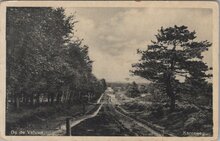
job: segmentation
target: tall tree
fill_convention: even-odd
[[[19,104],[20,100],[24,104],[29,104],[33,105],[40,104],[40,98],[47,98],[47,102],[53,104],[55,100],[59,103],[63,102],[67,102],[71,104],[82,99],[84,97],[88,96],[97,98],[103,90],[101,91],[98,89],[101,85],[97,79],[92,73],[92,64],[93,62],[88,55],[89,47],[82,44],[82,40],[74,36],[75,27],[74,26],[77,22],[74,18],[74,16],[69,16],[65,15],[65,10],[62,8],[52,8],[50,7],[36,8],[11,7],[7,9],[7,55],[7,97],[14,98],[15,107],[19,108]]]
[[[208,67],[206,63],[203,62],[203,57],[202,52],[207,51],[211,44],[211,43],[207,41],[196,41],[196,32],[194,31],[192,32],[188,30],[188,27],[184,26],[175,26],[166,28],[161,27],[156,36],[156,41],[150,41],[152,42],[145,51],[138,50],[138,54],[141,54],[141,58],[139,62],[135,64],[133,64],[134,70],[130,71],[135,75],[140,76],[149,80],[158,85],[160,85],[161,89],[165,92],[170,99],[170,107],[171,111],[175,111],[175,104],[176,96],[180,90],[182,84],[185,79],[192,80],[196,78],[200,81],[206,81],[205,77],[211,77],[211,75],[206,73],[212,68]]]

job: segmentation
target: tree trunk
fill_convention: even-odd
[[[37,105],[40,105],[40,94],[38,93],[36,97],[36,101]]]
[[[91,97],[91,93],[89,91],[88,96],[88,100],[90,103]]]
[[[68,104],[71,104],[72,100],[72,95],[73,97],[72,92],[70,92],[69,95],[68,100]]]
[[[13,98],[13,104],[16,108],[16,95],[14,93],[12,100]]]
[[[83,114],[87,113],[86,112],[86,109],[85,104],[83,101],[82,106]]]
[[[11,101],[15,106],[15,94],[13,94],[11,99],[13,100]]]
[[[31,104],[31,106],[34,106],[34,97],[32,93],[30,98]]]
[[[20,106],[20,104],[19,97],[17,96],[15,96],[15,105],[18,110]]]
[[[28,98],[25,94],[24,99],[24,103],[26,106],[28,102]]]
[[[63,92],[61,88],[62,87],[60,87],[57,94],[56,98],[56,102],[59,103],[61,103],[61,97],[62,99]]]
[[[47,103],[50,103],[50,94],[47,94]]]
[[[55,103],[54,102],[54,94],[51,94],[51,104]]]
[[[175,95],[173,91],[173,89],[171,83],[171,79],[170,81],[171,76],[168,74],[166,85],[166,92],[168,96],[170,99],[170,110],[172,113],[175,109]]]
[[[61,101],[61,95],[59,93],[56,98],[56,103],[60,103]]]
[[[175,96],[174,95],[170,97],[170,111],[173,112],[175,111]]]
[[[72,104],[75,100],[75,94],[73,90],[71,94],[71,96],[72,94],[71,99]]]
[[[68,102],[69,92],[68,87],[64,92],[64,102],[67,103]]]

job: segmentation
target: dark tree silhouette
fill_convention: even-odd
[[[211,44],[211,43],[207,41],[196,41],[196,31],[190,32],[186,26],[175,26],[166,28],[161,27],[156,36],[156,41],[152,41],[151,40],[152,44],[148,46],[147,50],[144,51],[138,50],[138,54],[142,54],[139,63],[133,64],[134,70],[130,71],[135,75],[140,76],[149,80],[158,85],[160,85],[161,89],[165,92],[170,99],[170,107],[171,111],[175,111],[175,102],[177,93],[180,91],[182,83],[184,83],[179,80],[186,80],[191,82],[199,80],[200,84],[206,81],[205,77],[211,77],[211,75],[206,72],[211,69],[207,65],[203,60],[202,52],[207,51]],[[190,87],[194,87],[192,84]]]
[[[82,44],[82,39],[73,39],[75,29],[74,25],[78,22],[74,18],[74,16],[66,16],[64,8],[53,8],[47,7],[37,8],[27,8],[11,7],[7,9],[7,26],[6,30],[7,34],[6,40],[7,46],[7,98],[12,100],[16,107],[19,108],[20,103],[28,105],[37,105],[41,104],[42,98],[47,99],[47,103],[53,104],[56,100],[57,103],[66,102],[71,104],[75,101],[79,101],[89,93],[90,97],[96,97],[96,95],[100,95],[105,91],[100,84],[98,90],[94,84],[98,84],[101,82],[92,75],[92,62],[88,55],[88,46]],[[93,89],[97,89],[94,93]]]
[[[129,85],[128,92],[130,97],[137,97],[140,92],[138,88],[138,86],[135,81],[133,82],[131,82],[133,83]]]

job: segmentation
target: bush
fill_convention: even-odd
[[[203,111],[198,111],[200,112],[194,113],[189,115],[187,120],[184,123],[184,128],[187,132],[188,131],[194,132],[192,131],[200,132],[204,132],[205,130],[210,132],[212,128],[209,127],[212,127],[212,115],[208,114],[207,113]]]
[[[127,107],[128,110],[136,111],[141,112],[139,111],[144,111],[146,108],[144,104],[138,103],[125,103],[125,105],[123,106]]]
[[[152,116],[156,117],[154,118],[159,118],[163,116],[164,114],[164,109],[162,105],[158,104],[152,104],[152,108],[151,106],[150,111],[152,112]]]

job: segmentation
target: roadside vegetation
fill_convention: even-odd
[[[74,15],[70,16],[66,16],[63,8],[51,8],[47,7],[43,8],[27,8],[11,7],[7,9],[7,26],[6,30],[7,34],[6,40],[7,46],[7,63],[6,67],[7,71],[6,80],[7,86],[6,97],[7,95],[6,118],[6,125],[8,133],[11,126],[20,125],[26,125],[26,122],[33,121],[36,119],[49,120],[53,115],[60,116],[68,115],[68,112],[64,112],[67,108],[71,111],[70,116],[78,112],[84,113],[88,104],[97,100],[106,89],[106,84],[104,79],[99,80],[92,74],[92,65],[93,61],[88,57],[88,46],[83,44],[83,39],[78,38],[73,34],[76,32],[75,25],[78,21],[76,20]],[[75,106],[79,108],[71,108]]]
[[[208,99],[203,97],[199,97],[196,99],[190,99],[189,97],[185,98],[181,98],[176,101],[176,110],[170,113],[170,108],[168,102],[170,101],[164,95],[156,93],[150,93],[148,92],[142,93],[138,96],[133,98],[128,96],[126,91],[122,91],[120,92],[116,92],[115,94],[120,104],[119,104],[117,109],[121,112],[136,119],[149,126],[153,129],[160,132],[163,136],[163,133],[165,136],[170,134],[176,136],[211,136],[212,134],[213,123],[212,118],[213,118],[212,113],[212,106],[207,104],[210,101]]]

